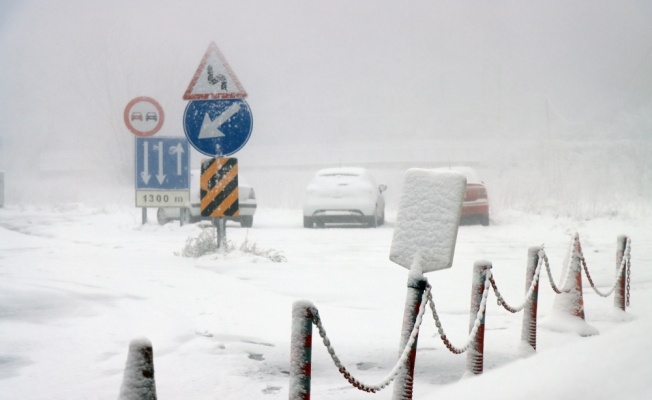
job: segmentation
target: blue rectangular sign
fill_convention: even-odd
[[[189,190],[189,162],[190,158],[188,140],[184,137],[136,137],[136,156],[135,183],[136,189],[159,190]]]

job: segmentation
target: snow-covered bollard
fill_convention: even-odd
[[[153,355],[153,350],[151,342],[146,338],[139,338],[131,341],[129,347],[129,352],[124,373],[123,380],[118,400],[157,400],[154,374]]]
[[[292,317],[291,348],[289,400],[310,400],[311,372],[312,334],[313,317],[311,309],[315,306],[311,302],[305,301],[298,301],[293,304]]]
[[[532,351],[536,351],[537,335],[537,322],[538,302],[539,282],[537,281],[534,286],[533,291],[530,298],[526,299],[524,310],[521,337],[521,341],[524,346],[527,346],[528,350]],[[525,290],[527,294],[535,277],[536,270],[539,263],[539,253],[543,247],[536,246],[528,248],[528,253]]]
[[[620,235],[617,239],[616,269],[618,275],[617,276],[618,283],[616,285],[614,299],[614,306],[622,311],[626,311],[626,299],[627,295],[626,292],[627,268],[621,268],[625,254],[628,238],[626,235]]]
[[[417,318],[423,300],[423,295],[428,283],[426,279],[417,267],[411,270],[408,279],[408,288],[404,311],[404,318],[402,326],[400,349],[399,354],[402,354],[409,341],[412,332],[415,326]],[[410,353],[404,362],[403,367],[397,375],[393,389],[393,400],[412,400],[414,371],[415,367],[418,336],[418,334],[411,346]]]
[[[579,236],[576,232],[571,241],[571,245],[569,249],[569,254],[565,263],[562,275],[564,282],[554,300],[552,310],[545,324],[552,330],[562,332],[575,332],[582,336],[590,336],[599,334],[598,330],[586,322],[585,317],[582,282],[581,259],[581,251],[579,241]]]
[[[484,350],[484,339],[486,306],[486,283],[488,279],[487,275],[492,267],[491,261],[477,261],[474,265],[472,282],[469,331],[471,334],[475,328],[477,333],[471,339],[471,343],[467,352],[467,371],[475,375],[482,374],[483,370]],[[477,316],[482,309],[482,314],[480,320]]]

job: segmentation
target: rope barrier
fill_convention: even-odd
[[[317,309],[314,306],[311,310],[313,317],[313,324],[317,327],[324,344],[334,363],[338,370],[351,385],[362,391],[375,393],[385,388],[394,380],[401,369],[404,365],[409,355],[412,346],[418,334],[419,328],[422,322],[425,311],[426,302],[422,302],[420,306],[415,325],[410,334],[408,341],[397,362],[385,378],[379,383],[375,385],[370,385],[363,383],[352,375],[341,362],[335,353],[335,351],[327,335]],[[431,286],[427,284],[425,294],[427,299],[430,294]]]
[[[590,285],[595,292],[597,294],[602,297],[609,297],[615,290],[620,280],[616,279],[610,289],[606,292],[601,292],[595,285],[591,277],[589,270],[587,266],[586,260],[582,252],[581,246],[578,240],[578,250],[580,259],[585,273]],[[630,256],[631,246],[631,239],[628,238],[626,242],[625,253],[621,261],[619,269],[616,274],[616,276],[620,276],[625,269],[626,268],[628,278],[628,282],[631,274],[630,266],[630,262],[631,254]],[[627,297],[629,300],[629,285],[628,288],[627,293]]]
[[[426,302],[428,302],[432,311],[433,318],[437,327],[440,338],[447,348],[450,351],[455,354],[461,354],[467,351],[471,345],[477,334],[478,329],[484,317],[489,290],[490,285],[489,281],[491,278],[491,271],[487,270],[487,276],[490,278],[486,280],[479,309],[471,331],[465,345],[461,347],[457,347],[450,342],[443,328],[438,314],[436,310],[435,304],[430,291],[428,293]]]
[[[495,280],[492,275],[489,279],[490,282],[495,294],[496,294],[498,305],[506,309],[508,312],[515,313],[522,311],[530,300],[539,281],[541,268],[543,264],[543,260],[540,256],[545,252],[540,249],[539,254],[540,257],[535,271],[534,277],[529,287],[524,300],[519,306],[513,307],[511,306],[505,301],[497,287]]]
[[[327,334],[317,308],[311,304],[307,305],[305,314],[317,328],[322,341],[335,365],[343,376],[353,387],[366,392],[375,393],[385,388],[396,379],[402,369],[406,367],[406,363],[415,344],[427,305],[431,308],[432,315],[440,337],[446,348],[454,354],[461,354],[478,345],[478,334],[480,329],[484,330],[484,320],[489,292],[492,288],[496,296],[498,304],[511,313],[516,313],[524,310],[529,302],[536,302],[541,273],[544,266],[552,289],[556,294],[570,293],[572,289],[561,290],[554,282],[548,258],[544,248],[533,248],[531,268],[536,264],[533,275],[531,269],[528,289],[522,303],[517,306],[511,306],[500,293],[489,263],[482,272],[483,286],[478,308],[466,342],[463,346],[459,347],[454,345],[448,338],[436,308],[430,284],[426,284],[416,317],[415,323],[395,365],[382,381],[374,385],[364,383],[350,373],[342,363],[336,353]],[[571,245],[573,250],[571,257],[577,257],[581,263],[584,272],[593,290],[602,297],[608,297],[614,292],[621,281],[621,276],[626,276],[626,303],[629,307],[630,295],[631,263],[631,238],[625,237],[621,260],[616,274],[617,278],[608,292],[601,292],[595,285],[589,271],[579,240],[579,236],[575,234]],[[308,367],[307,378],[309,379],[310,372]],[[536,318],[536,308],[533,316]],[[566,275],[565,280],[571,279]],[[534,327],[536,331],[536,322]]]

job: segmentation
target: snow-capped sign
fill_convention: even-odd
[[[412,168],[406,172],[390,253],[390,260],[412,271],[428,272],[452,267],[457,234],[466,184],[465,175],[455,171],[442,171]]]
[[[211,42],[198,67],[183,97],[184,100],[196,100],[243,99],[247,97],[246,92],[226,60],[214,42]]]

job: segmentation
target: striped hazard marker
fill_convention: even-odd
[[[238,186],[238,169],[237,158],[228,158],[223,157],[207,159],[202,162],[200,182],[200,205],[201,215],[207,217],[230,217],[239,215]]]

